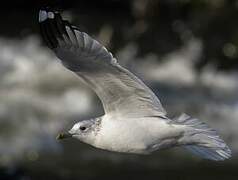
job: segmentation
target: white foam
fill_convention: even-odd
[[[48,50],[46,47],[41,46],[39,37],[32,36],[19,40],[8,39],[0,37],[0,120],[1,128],[5,128],[0,133],[0,165],[4,165],[13,164],[20,160],[25,154],[33,152],[39,152],[44,150],[48,151],[57,151],[61,149],[60,144],[56,142],[54,138],[56,134],[62,130],[66,123],[72,121],[71,117],[76,117],[80,120],[88,114],[94,113],[90,92],[82,87],[77,77],[68,72]],[[53,91],[49,91],[49,87],[53,87]],[[49,96],[49,92],[55,92]],[[6,128],[1,125],[6,124]],[[62,94],[59,96],[54,93]],[[30,112],[29,117],[26,113]],[[44,73],[41,72],[44,68]],[[56,82],[56,79],[61,80]],[[43,148],[47,146],[47,149]],[[12,134],[7,135],[6,133]]]

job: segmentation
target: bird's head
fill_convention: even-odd
[[[59,134],[57,137],[58,140],[69,138],[73,137],[74,138],[78,139],[83,142],[90,144],[93,144],[96,135],[99,128],[99,124],[97,120],[93,119],[89,120],[86,120],[78,122],[75,124],[73,126],[68,132]]]

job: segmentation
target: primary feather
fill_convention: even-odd
[[[155,116],[164,116],[166,113],[159,100],[149,88],[138,78],[130,72],[118,64],[117,61],[107,49],[102,45],[85,33],[80,31],[77,27],[72,26],[66,21],[62,20],[60,13],[43,10],[40,13],[40,25],[43,36],[49,48],[53,50],[66,67],[81,77],[97,94],[102,102],[106,114],[121,112],[126,116],[148,116],[146,115]]]

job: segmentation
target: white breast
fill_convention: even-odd
[[[132,153],[147,153],[152,151],[147,148],[153,147],[153,145],[158,143],[159,140],[171,136],[172,130],[175,129],[164,121],[160,121],[159,119],[147,119],[143,118],[137,119],[112,119],[112,117],[105,116],[102,120],[101,129],[96,138],[94,146],[99,148],[108,150],[112,151]]]

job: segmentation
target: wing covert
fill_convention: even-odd
[[[40,27],[42,35],[48,47],[53,50],[58,58],[62,61],[63,65],[81,77],[97,94],[102,102],[106,114],[119,114],[128,117],[157,116],[165,116],[166,112],[163,108],[159,100],[149,88],[138,78],[130,72],[118,64],[116,59],[112,55],[105,47],[85,33],[80,31],[77,27],[73,26],[68,22],[63,20],[58,12],[54,12],[46,10],[41,10],[39,14]]]

